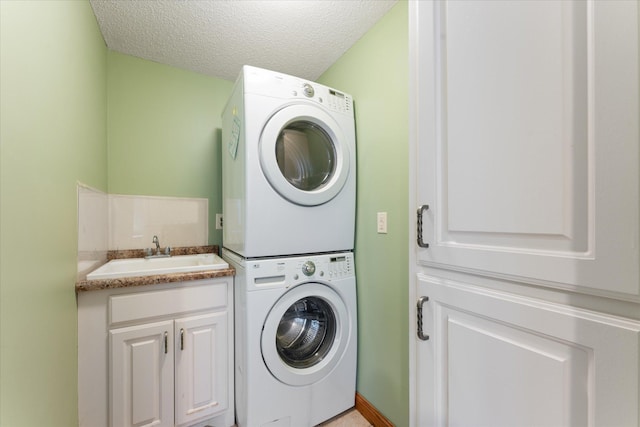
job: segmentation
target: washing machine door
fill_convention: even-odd
[[[350,319],[346,305],[339,295],[328,286],[316,283],[309,283],[295,287],[280,298],[271,310],[264,324],[261,341],[264,362],[271,373],[278,380],[288,385],[299,386],[313,384],[327,375],[340,360],[350,337]]]
[[[341,128],[332,116],[319,107],[305,104],[293,104],[280,109],[266,123],[260,137],[260,163],[265,176],[272,187],[283,197],[293,203],[306,206],[314,206],[323,204],[334,198],[342,189],[350,172],[350,152],[349,145]]]

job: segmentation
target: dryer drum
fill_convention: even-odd
[[[314,191],[326,184],[335,172],[337,156],[332,138],[320,127],[308,121],[299,120],[290,124],[281,131],[276,142],[276,158],[278,166],[282,174],[290,184],[303,191]]]
[[[286,364],[292,367],[301,369],[310,367],[320,362],[330,350],[335,338],[336,330],[336,319],[330,304],[317,297],[307,297],[297,301],[286,310],[278,326],[276,337],[276,347],[279,355]]]

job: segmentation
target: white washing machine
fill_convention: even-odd
[[[357,350],[356,283],[352,252],[296,257],[247,260],[223,249],[223,257],[236,269],[235,284],[235,320],[236,358],[235,362],[236,418],[238,427],[295,427],[314,426],[354,406],[356,377]]]
[[[355,123],[351,96],[322,85],[279,73],[248,66],[244,66],[223,113],[222,145],[223,203],[223,246],[247,258],[353,250],[354,245],[356,172]]]

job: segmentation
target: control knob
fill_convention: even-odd
[[[315,92],[313,86],[307,83],[306,82],[303,86],[303,92],[305,96],[310,98],[313,97]]]
[[[302,271],[304,275],[309,276],[313,275],[314,274],[316,270],[316,266],[315,265],[312,261],[306,261],[302,266]]]

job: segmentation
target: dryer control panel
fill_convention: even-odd
[[[285,74],[250,66],[243,66],[244,80],[244,93],[292,100],[301,99],[319,104],[333,111],[346,115],[353,116],[353,101],[351,95],[318,83],[309,81],[296,77]]]
[[[344,113],[348,113],[352,112],[352,100],[351,96],[334,90],[330,88],[328,91],[327,104],[329,108],[335,111],[339,111]]]

